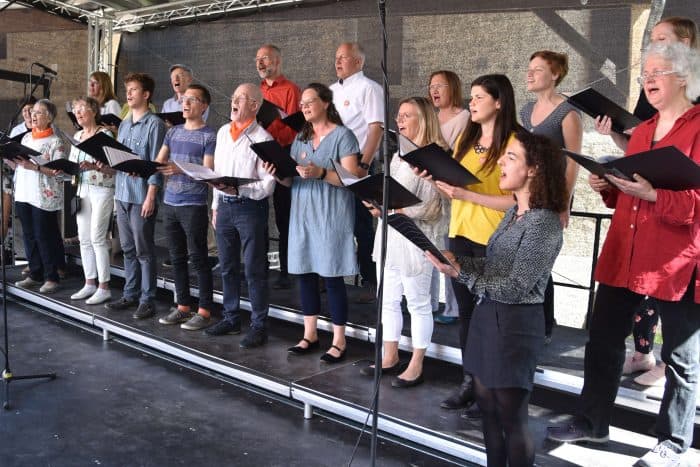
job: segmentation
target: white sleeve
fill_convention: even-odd
[[[384,93],[382,88],[376,82],[372,81],[366,89],[364,103],[362,111],[364,119],[367,124],[384,121]]]

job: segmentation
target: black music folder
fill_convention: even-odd
[[[31,132],[31,130],[27,130],[14,136],[10,138],[9,139],[16,142],[21,144],[23,138],[26,134]]]
[[[41,153],[17,142],[9,138],[3,137],[0,141],[0,157],[10,160],[17,159],[23,159],[28,160],[32,156],[40,156]]]
[[[100,124],[117,127],[117,129],[120,125],[122,121],[122,119],[115,115],[110,113],[106,114],[104,114],[100,116],[99,121]]]
[[[270,141],[261,142],[251,144],[250,147],[263,161],[274,164],[276,168],[276,176],[281,179],[297,176],[298,174],[296,170],[297,163],[290,155],[291,146],[283,147],[273,139]]]
[[[306,121],[302,111],[298,111],[294,113],[283,118],[282,121],[284,124],[291,128],[298,133],[301,131]]]
[[[29,159],[35,164],[49,169],[56,170],[60,170],[67,174],[74,176],[78,175],[80,173],[80,169],[79,164],[64,158],[54,160],[50,161],[46,160],[38,156],[34,156]]]
[[[347,170],[343,168],[341,164],[331,161],[338,176],[343,186],[351,191],[354,195],[360,199],[371,203],[378,208],[382,207],[383,195],[384,174],[380,173],[359,178]],[[388,207],[390,209],[400,209],[406,207],[412,206],[421,202],[421,200],[394,179],[390,177],[390,193]]]
[[[174,161],[174,164],[180,168],[183,173],[195,180],[202,181],[218,185],[220,184],[232,187],[237,187],[258,181],[260,179],[247,178],[228,176],[223,176],[211,169],[202,165],[182,161]]]
[[[628,180],[633,180],[632,176],[635,172],[649,181],[654,188],[678,191],[700,188],[700,166],[674,146],[669,146],[643,152],[601,163],[590,157],[564,150],[564,153],[589,171],[601,177],[612,175]]]
[[[136,174],[141,177],[148,178],[156,172],[158,167],[164,164],[149,160],[144,160],[130,150],[126,151],[112,147],[105,146],[104,151],[109,164],[113,169],[131,174]]]
[[[452,265],[436,246],[431,242],[414,222],[408,216],[398,213],[388,215],[387,220],[388,225],[389,225],[423,251],[428,251],[436,257],[442,263],[449,265]]]
[[[62,131],[64,137],[74,146],[93,157],[97,161],[111,166],[103,148],[108,147],[131,153],[131,149],[119,142],[115,139],[103,132],[98,132],[91,137],[81,142],[80,142],[63,132]]]
[[[256,119],[259,124],[265,129],[269,127],[274,121],[281,118],[286,117],[286,115],[281,108],[267,100],[264,98],[256,115]]]
[[[170,125],[175,126],[186,123],[181,111],[175,111],[177,112],[172,112],[156,113],[156,115]]]
[[[622,133],[626,130],[635,127],[641,123],[640,119],[594,89],[589,87],[582,90],[567,97],[569,103],[593,118],[606,115],[611,118],[612,126],[612,130],[618,133]]]
[[[73,110],[67,110],[66,112],[68,116],[71,121],[74,128],[77,131],[82,129],[82,127],[77,121],[77,119],[75,115],[72,111]]]
[[[401,156],[408,163],[422,171],[425,170],[436,180],[442,181],[453,186],[461,187],[482,182],[450,155],[451,154],[435,143],[414,150]]]

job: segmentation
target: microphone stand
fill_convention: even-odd
[[[370,448],[371,467],[376,466],[378,433],[379,399],[379,391],[382,368],[383,329],[382,322],[384,278],[387,238],[387,216],[389,211],[388,204],[390,192],[390,163],[388,127],[389,117],[389,88],[387,66],[387,53],[388,45],[386,29],[386,0],[378,0],[378,4],[380,23],[380,28],[382,36],[382,61],[381,65],[384,91],[384,121],[382,145],[383,162],[384,166],[382,211],[381,222],[382,229],[381,248],[381,256],[379,266],[379,282],[377,290],[376,330],[375,347],[374,398],[372,404],[372,424]]]
[[[8,316],[7,307],[7,285],[5,251],[5,232],[0,232],[2,234],[0,240],[0,266],[2,286],[2,293],[1,291],[4,333],[4,348],[0,350],[4,355],[4,368],[2,372],[2,378],[4,385],[4,400],[3,407],[6,411],[10,409],[10,382],[17,380],[44,379],[54,380],[56,377],[56,373],[39,374],[29,375],[14,375],[10,367],[9,350]],[[21,103],[13,118],[10,121],[7,133],[9,135],[14,120],[18,116],[33,94],[42,80],[38,80],[34,85],[30,93]],[[4,159],[0,159],[0,191],[4,188],[5,166]],[[4,193],[0,193],[0,213],[4,214],[4,205],[5,201]],[[44,95],[48,96],[50,81],[47,81],[48,85],[45,83]],[[29,77],[31,78],[31,69]]]

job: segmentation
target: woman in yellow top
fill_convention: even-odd
[[[449,249],[458,256],[483,257],[489,238],[504,217],[504,212],[515,204],[512,194],[499,188],[500,170],[497,163],[518,127],[513,87],[508,78],[500,74],[478,76],[471,84],[469,108],[471,116],[470,121],[455,143],[454,156],[463,166],[480,179],[481,183],[463,187],[452,186],[437,180],[436,185],[443,195],[452,200],[449,233]],[[463,357],[470,320],[475,306],[475,297],[466,286],[452,279],[453,287],[459,310],[460,341]],[[468,406],[474,399],[472,376],[465,371],[463,381],[458,391],[440,404],[442,408],[455,409]]]

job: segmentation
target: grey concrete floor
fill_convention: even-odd
[[[13,381],[10,385],[10,411],[0,411],[0,466],[176,466],[339,466],[348,465],[359,431],[318,415],[304,421],[301,409],[269,397],[257,394],[149,355],[118,342],[103,342],[100,336],[9,302],[10,367],[15,375],[56,371],[57,380]],[[452,465],[447,462],[389,441],[380,441],[377,466],[431,466]],[[361,442],[352,465],[369,466],[369,443],[366,435]]]

